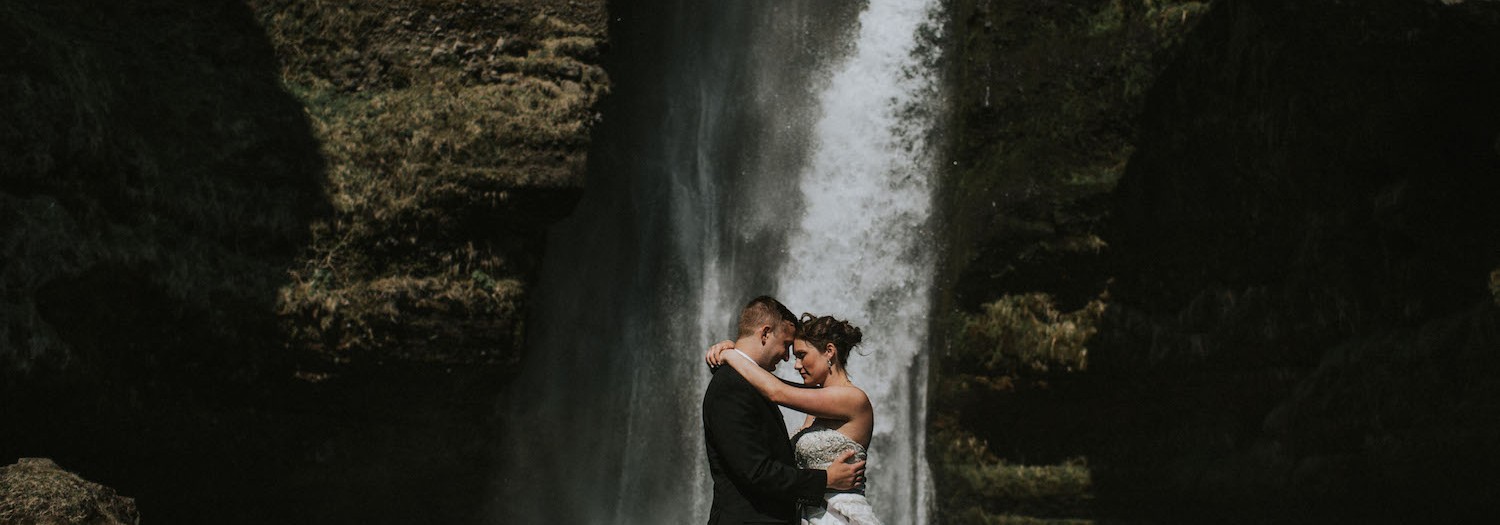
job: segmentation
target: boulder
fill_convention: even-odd
[[[63,469],[48,458],[22,458],[15,464],[0,468],[0,523],[13,524],[73,524],[106,525],[138,524],[140,520],[134,499],[118,495],[113,489],[91,482]]]

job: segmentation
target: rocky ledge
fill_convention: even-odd
[[[590,128],[599,118],[594,107],[608,89],[607,76],[598,63],[605,46],[603,3],[547,1],[382,1],[335,5],[297,0],[258,0],[251,3],[280,59],[282,80],[307,109],[325,161],[331,215],[311,224],[312,243],[279,295],[278,308],[295,349],[312,351],[311,369],[354,360],[399,360],[449,364],[514,362],[521,343],[527,290],[540,259],[546,227],[570,213],[580,195]]]

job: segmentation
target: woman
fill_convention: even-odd
[[[804,313],[793,347],[795,367],[809,388],[786,383],[761,367],[752,359],[734,348],[734,341],[723,341],[710,348],[705,357],[710,366],[730,365],[762,394],[777,404],[808,414],[803,426],[792,438],[798,468],[824,469],[841,453],[847,450],[856,451],[850,462],[865,460],[874,425],[874,412],[868,396],[851,382],[846,367],[854,347],[861,342],[862,334],[859,328],[830,316],[818,317]],[[851,491],[826,493],[824,508],[809,507],[803,510],[802,523],[811,525],[834,524],[878,525],[879,523],[861,488]]]

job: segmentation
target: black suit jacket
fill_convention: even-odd
[[[826,482],[826,471],[796,468],[791,447],[779,409],[758,393],[732,366],[721,366],[714,373],[703,398],[703,420],[708,459],[714,485],[714,496],[708,524],[769,523],[794,523],[797,519],[797,504],[821,504]]]

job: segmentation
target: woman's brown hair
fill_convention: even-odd
[[[816,316],[810,313],[804,313],[800,319],[800,328],[797,338],[809,341],[820,353],[831,342],[834,346],[838,357],[837,362],[847,373],[847,364],[853,348],[862,342],[862,331],[848,322],[831,316]]]

